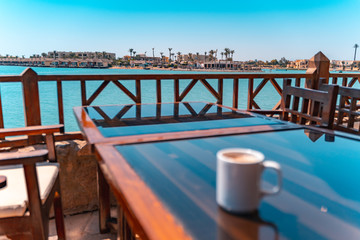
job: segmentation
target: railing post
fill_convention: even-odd
[[[1,90],[1,85],[0,87],[0,128],[4,128],[3,111],[2,108]]]
[[[135,79],[136,87],[136,99],[137,99],[136,103],[141,103],[141,81],[142,80],[138,79],[136,81]]]
[[[174,102],[179,102],[179,79],[174,79]]]
[[[247,106],[247,110],[251,110],[253,105],[253,90],[254,80],[253,78],[249,78],[248,83],[248,97]]]
[[[330,64],[330,60],[320,51],[310,59],[309,64],[309,66],[306,72],[307,74],[311,74],[314,76],[310,79],[306,79],[305,87],[308,88],[315,89],[319,89],[320,83],[320,78],[325,78],[326,80],[326,84],[328,83],[330,74],[329,72]]]
[[[233,83],[233,108],[238,108],[238,101],[239,85],[239,80],[238,78],[234,78]]]
[[[218,96],[219,96],[217,100],[217,104],[218,104],[222,105],[223,103],[223,79],[221,78],[222,79],[218,79]]]
[[[38,77],[37,73],[30,68],[26,68],[21,74],[22,78],[22,82],[23,96],[24,105],[25,125],[28,126],[41,125],[40,103],[39,100]],[[29,136],[29,142],[30,144],[41,141],[41,136]]]

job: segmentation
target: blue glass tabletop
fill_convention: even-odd
[[[338,136],[327,135],[320,132],[301,129],[252,134],[215,137],[187,140],[181,140],[118,146],[115,147],[124,157],[130,165],[195,239],[237,239],[238,235],[259,239],[358,239],[360,235],[360,183],[359,179],[360,159],[360,141]],[[267,158],[278,162],[281,166],[283,173],[283,188],[279,195],[266,197],[262,200],[258,212],[247,216],[238,216],[227,213],[217,206],[215,197],[216,181],[216,154],[220,149],[233,147],[250,148],[264,153]],[[276,183],[276,174],[270,171],[265,171],[263,175],[263,187],[267,188]],[[237,235],[231,235],[237,231]]]
[[[285,124],[276,120],[271,120],[263,116],[255,117],[249,114],[233,110],[213,104],[201,102],[184,102],[180,103],[173,103],[151,104],[133,105],[93,106],[85,107],[85,110],[103,136],[108,137],[128,136],[135,135],[185,131],[201,130],[225,128],[250,126],[265,125],[272,125]]]

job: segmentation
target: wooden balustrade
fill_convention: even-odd
[[[358,82],[360,83],[360,74],[348,73],[330,73],[330,79],[329,83],[336,84],[345,87],[354,87],[355,83]],[[341,79],[341,83],[340,81],[339,79]]]
[[[232,94],[232,107],[238,108],[239,96],[239,81],[248,81],[247,102],[247,110],[262,110],[271,112],[280,108],[280,101],[271,109],[261,109],[255,98],[260,94],[265,86],[269,84],[274,88],[279,95],[280,100],[282,93],[282,87],[277,81],[281,82],[285,79],[294,79],[295,86],[300,86],[305,80],[313,77],[313,74],[266,74],[253,74],[238,74],[234,73],[224,74],[210,74],[206,73],[202,74],[134,74],[71,75],[38,75],[30,68],[23,72],[20,76],[0,76],[0,82],[22,82],[24,100],[25,124],[27,126],[39,125],[41,122],[41,117],[39,98],[38,82],[47,81],[51,81],[56,82],[58,106],[59,124],[66,124],[64,121],[64,107],[62,83],[68,81],[79,81],[81,88],[80,93],[82,105],[91,105],[95,100],[111,82],[117,87],[135,103],[142,103],[141,82],[155,79],[156,85],[156,102],[162,103],[162,90],[161,85],[163,81],[173,81],[174,97],[175,102],[183,101],[196,84],[201,84],[214,98],[217,103],[223,104],[224,95]],[[341,78],[343,86],[353,87],[356,82],[360,80],[360,74],[352,74],[343,73],[339,74],[330,74],[331,83],[337,83]],[[87,96],[87,82],[91,81],[102,81],[99,87],[89,96]],[[121,83],[120,80],[135,81],[135,90],[134,93]],[[224,81],[233,81],[232,93],[223,91]],[[1,104],[1,92],[0,95],[0,128],[4,127],[3,118],[3,110]],[[179,84],[180,80],[188,80],[187,86],[181,92]],[[209,80],[217,80],[217,88],[210,84]],[[259,85],[256,81],[260,81]]]

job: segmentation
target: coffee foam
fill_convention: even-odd
[[[240,152],[225,152],[227,153],[223,153],[223,156],[229,160],[236,163],[248,164],[255,163],[259,162],[259,159],[255,156],[251,154]]]

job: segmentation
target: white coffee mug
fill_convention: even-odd
[[[262,153],[251,149],[233,148],[220,150],[217,154],[217,168],[216,191],[216,199],[218,204],[224,209],[230,212],[239,213],[244,213],[251,212],[256,210],[262,197],[267,195],[279,193],[282,183],[282,175],[280,165],[273,161],[264,161],[265,157]],[[278,176],[278,185],[274,187],[270,191],[261,189],[261,179],[262,173],[265,168],[271,168],[275,170]]]

